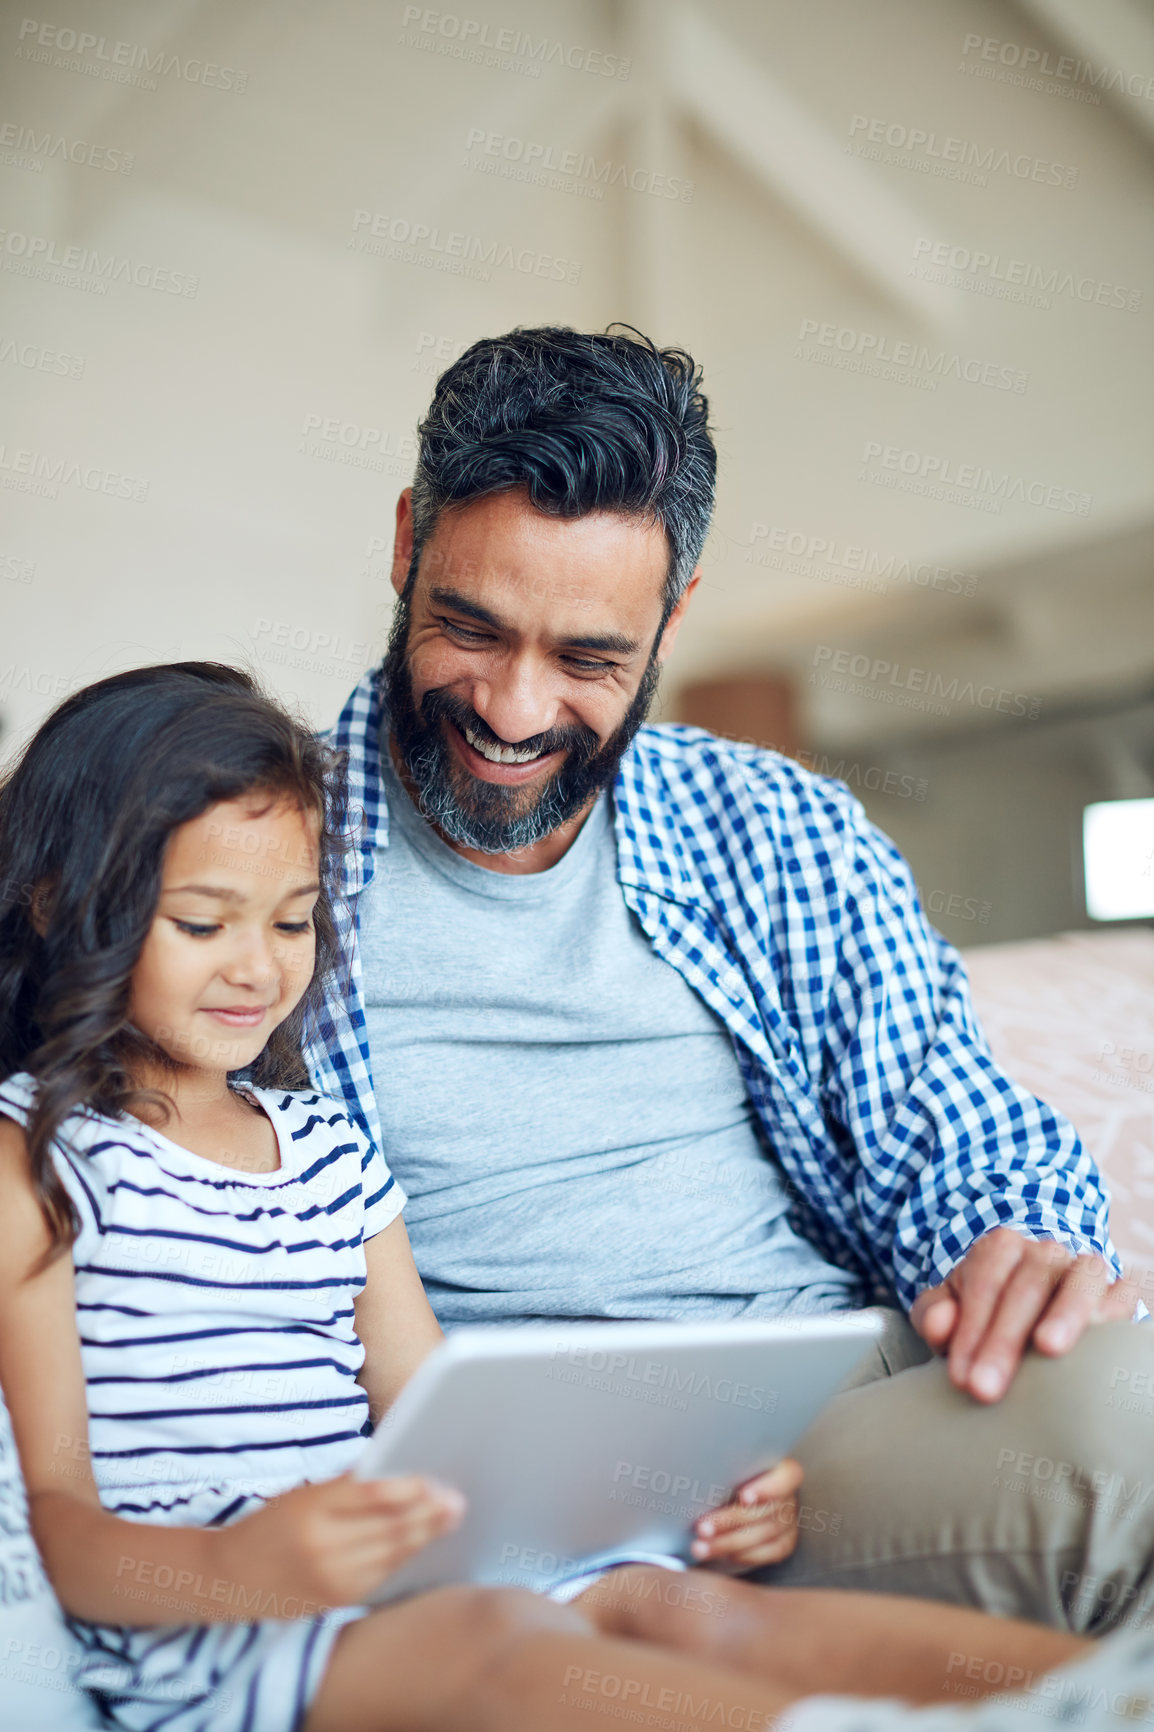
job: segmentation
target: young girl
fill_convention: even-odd
[[[497,1726],[534,1732],[588,1725],[591,1676],[629,1678],[631,1690],[694,1698],[761,1726],[787,1697],[767,1676],[771,1609],[780,1636],[790,1600],[738,1583],[722,1590],[728,1619],[695,1616],[675,1574],[670,1592],[589,1593],[575,1607],[508,1590],[450,1589],[369,1613],[362,1603],[393,1569],[460,1519],[458,1494],[415,1477],[363,1483],[348,1476],[365,1434],[440,1335],[424,1296],[400,1217],[403,1199],[382,1158],[342,1108],[309,1090],[301,1041],[339,959],[333,917],[335,766],[326,750],[232,669],[181,663],[106,679],[65,702],[37,733],[0,797],[0,1374],[26,1481],[33,1535],[84,1654],[79,1676],[117,1726],[187,1732],[208,1726],[266,1732]],[[719,1560],[747,1567],[790,1550],[792,1529],[782,1515],[736,1505],[716,1514],[704,1546]],[[728,1667],[676,1656],[654,1643],[673,1640],[707,1655],[725,1640]],[[789,1498],[790,1472],[751,1488]]]

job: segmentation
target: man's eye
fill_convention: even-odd
[[[489,633],[465,626],[449,619],[442,619],[440,623],[446,631],[463,642],[470,643],[479,643],[489,641],[490,637]]]
[[[599,660],[593,660],[571,656],[564,658],[568,667],[575,672],[583,674],[604,674],[610,672],[616,664]]]
[[[218,925],[208,924],[202,924],[176,919],[174,923],[178,929],[194,937],[209,937],[221,929]]]

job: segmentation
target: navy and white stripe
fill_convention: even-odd
[[[398,1216],[405,1199],[380,1154],[342,1106],[316,1093],[253,1090],[275,1128],[282,1164],[272,1172],[247,1172],[200,1157],[136,1120],[78,1111],[63,1125],[53,1158],[79,1214],[80,1230],[73,1247],[78,1325],[87,1390],[91,1466],[104,1507],[131,1520],[198,1526],[229,1524],[278,1491],[345,1472],[360,1451],[369,1421],[367,1398],[356,1381],[365,1355],[354,1328],[354,1303],[366,1280],[365,1243]],[[340,1624],[361,1611],[282,1622],[254,1606],[255,1622],[140,1629],[71,1623],[87,1654],[77,1681],[96,1691],[118,1725],[140,1732],[198,1732],[202,1729],[290,1732],[315,1689]],[[31,1078],[18,1074],[0,1084],[0,1113],[25,1123],[35,1095]],[[125,1618],[131,1621],[133,1584],[125,1582]],[[150,1600],[160,1583],[139,1590]]]
[[[353,1303],[365,1280],[364,1242],[399,1213],[404,1199],[384,1163],[342,1107],[315,1094],[253,1090],[275,1126],[283,1164],[272,1172],[244,1172],[198,1156],[133,1118],[118,1123],[88,1112],[68,1120],[56,1162],[82,1222],[73,1251],[81,1348],[88,1395],[92,1466],[105,1506],[145,1519],[210,1520],[238,1493],[267,1496],[307,1479],[328,1479],[348,1466],[364,1433],[368,1402],[356,1380],[364,1355],[353,1325]],[[17,1075],[0,1085],[0,1110],[19,1118],[32,1102],[29,1079]],[[223,1501],[206,1516],[203,1501],[216,1487]]]
[[[1108,1200],[1098,1171],[1068,1120],[1010,1080],[995,1064],[976,1022],[961,957],[925,919],[908,866],[842,783],[814,775],[778,753],[720,739],[693,727],[642,727],[621,762],[613,793],[621,892],[654,946],[726,1024],[768,1141],[796,1187],[798,1223],[828,1259],[860,1276],[866,1289],[909,1306],[920,1289],[942,1279],[982,1234],[999,1225],[1103,1255],[1120,1268],[1108,1236]],[[351,820],[359,831],[346,855],[343,918],[348,964],[347,991],[333,996],[308,1048],[311,1073],[318,1086],[342,1098],[376,1139],[379,1133],[355,932],[357,899],[374,874],[375,851],[388,845],[388,814],[378,755],[382,712],[375,669],[354,688],[330,738],[347,756]]]

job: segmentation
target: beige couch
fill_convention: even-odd
[[[1112,1236],[1126,1263],[1143,1276],[1143,1296],[1154,1310],[1154,931],[1133,927],[1098,933],[1071,933],[1040,941],[989,946],[966,955],[975,1004],[996,1058],[1016,1080],[1057,1107],[1076,1124],[1112,1190]]]

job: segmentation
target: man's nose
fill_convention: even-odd
[[[557,724],[560,702],[547,667],[529,658],[518,658],[505,665],[499,675],[476,681],[472,693],[472,704],[478,715],[504,743],[513,746],[548,731]]]

